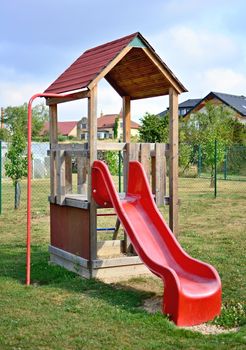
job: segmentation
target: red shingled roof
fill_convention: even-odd
[[[78,121],[68,121],[64,122],[58,122],[58,133],[65,136],[70,134],[69,133],[75,128],[73,127],[77,127],[77,125]],[[49,122],[45,122],[44,128],[43,129],[41,133],[41,134],[45,134],[45,133],[49,132]]]
[[[122,116],[120,116],[117,114],[110,114],[108,115],[103,115],[103,116],[98,118],[97,121],[97,125],[98,129],[109,128],[113,128],[115,123],[115,120],[118,116],[121,120],[122,118]],[[133,129],[137,129],[139,128],[139,124],[133,121],[131,121],[131,128]]]
[[[87,87],[92,80],[109,64],[111,60],[115,58],[121,51],[124,48],[139,34],[135,33],[124,37],[110,42],[85,51],[82,55],[51,84],[45,91],[45,93],[62,93],[75,90],[81,89]]]

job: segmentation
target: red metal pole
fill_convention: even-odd
[[[48,97],[63,98],[71,95],[66,95],[47,93],[37,93],[30,98],[28,105],[28,120],[27,127],[28,125],[27,143],[28,141],[27,148],[28,167],[27,188],[27,222],[26,245],[26,285],[30,285],[31,263],[31,188],[32,166],[31,148],[32,134],[32,104],[35,99],[39,97]]]

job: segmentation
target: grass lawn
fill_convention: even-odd
[[[17,350],[36,349],[94,349],[195,349],[246,349],[246,296],[245,245],[246,219],[245,213],[246,193],[246,185],[231,181],[219,183],[218,198],[213,200],[212,190],[208,189],[209,179],[180,179],[180,196],[181,200],[180,219],[180,233],[179,240],[188,253],[215,266],[222,278],[223,290],[223,314],[212,323],[226,327],[239,327],[239,332],[216,335],[206,335],[178,328],[160,313],[150,314],[141,308],[145,299],[162,293],[162,283],[153,278],[138,278],[130,281],[108,285],[96,280],[85,280],[59,267],[50,265],[47,250],[49,239],[49,210],[47,202],[49,187],[47,180],[33,181],[32,284],[29,288],[25,286],[25,201],[17,212],[13,209],[13,189],[10,183],[3,183],[3,211],[0,220],[0,350],[9,349]],[[114,218],[107,218],[107,222],[101,221],[99,226],[110,226],[114,224]],[[162,208],[164,217],[168,216],[168,208]],[[25,186],[23,186],[23,199],[25,196]]]

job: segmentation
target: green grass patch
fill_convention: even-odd
[[[241,329],[235,333],[206,336],[176,327],[162,314],[149,314],[141,308],[144,299],[164,293],[161,281],[149,278],[136,278],[126,282],[109,285],[96,280],[86,280],[57,266],[50,265],[47,249],[49,241],[49,208],[47,200],[49,193],[49,185],[47,180],[35,180],[33,184],[32,240],[32,286],[26,287],[24,283],[25,279],[26,187],[23,182],[21,208],[17,211],[13,209],[14,198],[12,185],[6,181],[3,185],[3,212],[0,219],[0,349],[67,349],[132,349],[229,349],[246,349],[246,310],[245,231],[246,225],[245,208],[246,192],[240,184],[233,182],[219,184],[219,197],[214,199],[208,183],[203,179],[180,179],[180,231],[179,240],[188,253],[215,266],[221,276],[223,289],[223,307],[221,316],[214,320],[213,324],[229,328],[237,326]],[[115,218],[103,218],[99,226],[110,226],[115,224]],[[163,217],[168,218],[168,208],[162,208]],[[101,235],[102,240],[111,236],[106,233]]]

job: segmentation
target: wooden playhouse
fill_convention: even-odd
[[[99,242],[97,236],[97,214],[100,210],[93,199],[91,185],[91,165],[97,158],[97,151],[122,151],[124,160],[124,189],[127,183],[127,170],[129,160],[139,160],[143,165],[152,187],[152,191],[158,206],[169,205],[169,225],[176,236],[178,232],[178,94],[187,91],[184,87],[141,34],[136,33],[86,51],[46,89],[44,93],[69,94],[61,98],[50,97],[45,99],[50,111],[50,215],[51,243],[49,249],[51,261],[77,273],[86,278],[99,278],[107,281],[124,279],[134,276],[148,273],[148,269],[144,266],[139,257],[129,253],[130,242],[125,234],[124,240],[110,240]],[[170,124],[169,144],[162,144],[130,143],[131,100],[169,95],[169,112]],[[122,98],[123,112],[123,143],[109,143],[97,141],[97,86],[99,82],[104,77]],[[57,104],[86,98],[88,102],[88,143],[58,143],[57,117]],[[72,161],[75,157],[77,165],[77,184],[72,184]],[[168,167],[169,181],[166,181],[167,163]],[[167,197],[167,182],[169,189]]]

